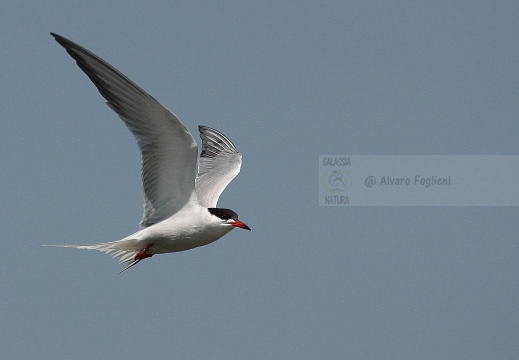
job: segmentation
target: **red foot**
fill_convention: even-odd
[[[136,254],[135,259],[136,260],[141,260],[143,259],[152,257],[155,254],[147,254],[147,252],[153,245],[153,243],[149,244],[148,244],[144,250]]]

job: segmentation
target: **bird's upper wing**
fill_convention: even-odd
[[[196,192],[200,205],[207,207],[216,207],[217,202],[219,197],[228,184],[237,176],[240,171],[242,160],[242,156],[231,141],[224,135],[218,131],[205,126],[199,126],[200,136],[202,140],[202,149],[198,165],[198,175],[196,179]]]
[[[99,57],[64,37],[51,33],[59,44],[63,46],[76,61],[78,65],[89,77],[106,100],[109,107],[117,113],[136,138],[141,152],[142,164],[142,177],[144,193],[144,215],[140,225],[146,227],[163,220],[169,217],[185,206],[192,204],[196,199],[195,186],[194,182],[197,156],[197,146],[191,134],[175,115],[120,72]]]

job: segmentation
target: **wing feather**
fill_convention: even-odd
[[[183,124],[174,114],[116,69],[94,54],[73,42],[57,34],[51,33],[59,44],[75,59],[79,67],[86,73],[105,99],[110,108],[116,112],[136,138],[141,152],[142,168],[142,176],[144,195],[144,215],[140,225],[146,227],[163,220],[171,216],[196,198],[194,177],[196,168],[197,146],[192,136]]]
[[[214,129],[204,126],[198,126],[202,143],[202,149],[198,165],[198,174],[196,180],[196,191],[198,200],[201,206],[210,207],[216,207],[217,202],[221,194],[230,182],[237,176],[240,171],[242,160],[242,156],[231,141],[225,135]]]

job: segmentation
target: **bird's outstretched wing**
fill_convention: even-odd
[[[202,141],[202,149],[198,165],[198,175],[196,179],[196,192],[200,205],[206,207],[216,207],[219,197],[229,183],[237,176],[240,171],[242,160],[242,156],[231,141],[224,135],[216,130],[205,126],[199,126],[199,130]]]
[[[98,89],[101,94],[107,101],[108,106],[116,112],[136,138],[141,152],[142,164],[142,177],[144,193],[144,215],[140,225],[146,227],[165,219],[196,200],[194,175],[196,170],[197,146],[191,134],[175,115],[120,72],[99,57],[73,42],[57,34],[51,33],[59,44],[75,59],[78,65],[88,76]]]

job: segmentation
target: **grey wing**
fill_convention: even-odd
[[[199,126],[199,130],[202,141],[202,149],[198,166],[198,175],[196,179],[196,191],[198,199],[200,205],[206,207],[216,207],[219,197],[229,183],[237,176],[240,171],[242,160],[242,156],[231,141],[224,135],[216,130],[205,126]]]
[[[116,112],[136,138],[141,152],[142,168],[142,176],[144,195],[144,215],[140,225],[146,227],[163,220],[169,217],[185,206],[191,204],[196,199],[195,186],[194,182],[197,156],[197,146],[191,134],[175,115],[120,72],[99,57],[71,41],[56,34],[51,33],[59,44],[76,60],[78,66],[86,73],[102,95],[107,101],[108,106]]]

